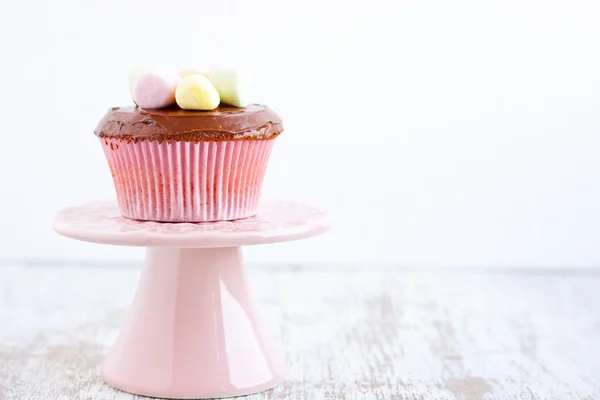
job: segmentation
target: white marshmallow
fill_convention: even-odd
[[[252,80],[251,76],[247,71],[229,68],[215,67],[209,72],[209,79],[219,94],[222,103],[239,107],[245,107],[251,103]]]

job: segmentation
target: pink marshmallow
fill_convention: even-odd
[[[175,103],[175,92],[180,79],[177,75],[173,75],[166,73],[150,71],[141,73],[135,81],[133,88],[133,98],[136,104],[142,108],[162,108],[167,107]]]

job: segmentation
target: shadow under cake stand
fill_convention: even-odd
[[[58,233],[73,239],[109,245],[143,246],[148,248],[144,267],[133,303],[116,342],[102,365],[102,377],[106,383],[118,389],[135,394],[171,398],[203,398],[236,396],[254,393],[272,388],[283,380],[286,371],[282,354],[272,341],[254,303],[243,268],[241,246],[274,243],[306,238],[323,233],[331,227],[331,220],[325,211],[300,203],[284,201],[272,201],[262,203],[257,216],[242,220],[204,223],[166,223],[137,221],[123,218],[115,202],[95,202],[61,211],[56,217],[53,227]]]

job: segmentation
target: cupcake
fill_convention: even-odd
[[[122,216],[133,219],[166,222],[200,222],[234,220],[254,216],[259,205],[264,175],[275,139],[283,130],[281,119],[265,105],[245,103],[244,83],[236,72],[226,71],[218,75],[213,80],[200,75],[189,75],[182,79],[149,74],[139,76],[133,86],[134,106],[110,108],[93,132],[99,138],[113,177],[119,206]],[[176,103],[169,101],[171,94]]]

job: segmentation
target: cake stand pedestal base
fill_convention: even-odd
[[[134,221],[122,218],[115,202],[95,202],[84,206],[66,209],[59,213],[54,222],[54,229],[65,236],[89,242],[148,247],[145,264],[134,300],[117,340],[102,366],[102,378],[111,386],[130,393],[155,397],[185,399],[231,397],[254,393],[273,388],[285,378],[285,367],[282,355],[272,341],[256,308],[243,267],[241,246],[281,242],[305,238],[326,232],[332,224],[326,212],[295,202],[264,202],[257,216],[243,220],[193,224],[189,223],[178,224]]]
[[[285,366],[280,352],[273,344],[256,309],[242,266],[242,255],[239,247],[201,249],[173,248],[148,248],[145,265],[131,309],[116,343],[111,350],[102,368],[103,379],[112,386],[127,392],[156,397],[185,398],[227,397],[249,394],[272,388],[281,382],[285,375]]]

